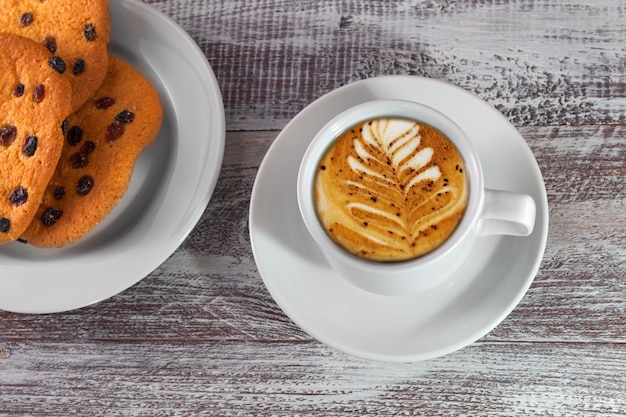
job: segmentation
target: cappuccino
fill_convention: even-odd
[[[345,132],[328,149],[319,164],[314,185],[314,201],[318,218],[330,238],[350,253],[368,260],[387,262],[409,260],[428,253],[440,246],[455,230],[465,211],[468,199],[468,187],[463,160],[453,143],[440,131],[426,124],[412,120],[397,118],[378,118],[361,123]]]

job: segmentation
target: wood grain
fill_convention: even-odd
[[[279,129],[302,108],[319,96],[349,82],[378,75],[411,74],[446,80],[470,90],[494,105],[516,125],[608,124],[625,122],[626,92],[624,49],[626,42],[626,10],[621,0],[560,2],[528,0],[504,1],[450,1],[444,0],[369,2],[341,0],[331,1],[238,1],[228,2],[153,2],[154,6],[171,16],[187,30],[200,46],[215,70],[223,91],[230,129]]]
[[[626,187],[626,6],[623,1],[477,0],[312,1],[308,0],[149,0],[152,5],[179,23],[200,46],[216,73],[223,94],[228,128],[224,162],[216,190],[198,225],[183,244],[164,264],[135,286],[107,300],[79,310],[50,315],[23,315],[0,311],[0,417],[94,415],[119,416],[321,416],[472,416],[581,416],[626,416],[626,281]],[[422,363],[394,365],[355,359],[317,342],[292,323],[279,308],[264,287],[251,252],[248,223],[251,192],[258,167],[279,130],[305,106],[323,94],[355,80],[389,74],[411,74],[445,80],[472,91],[500,110],[519,130],[534,153],[544,177],[549,202],[550,226],[547,248],[538,274],[526,296],[508,318],[480,341],[450,355]]]
[[[626,197],[623,187],[626,170],[624,162],[626,155],[626,128],[622,126],[567,126],[543,128],[520,128],[520,132],[526,137],[542,169],[550,207],[550,228],[547,248],[540,271],[531,289],[507,322],[489,337],[497,337],[505,328],[514,333],[503,337],[516,339],[521,337],[526,340],[607,341],[622,343],[626,342],[626,285],[623,279],[626,268]],[[523,332],[515,329],[516,319],[526,324]]]
[[[33,416],[69,415],[232,416],[320,415],[328,416],[437,415],[556,415],[622,416],[626,411],[626,402],[623,395],[623,376],[615,371],[623,369],[624,346],[602,345],[593,349],[577,344],[477,344],[458,353],[432,361],[415,364],[391,365],[361,361],[322,348],[314,343],[234,343],[226,341],[209,343],[113,343],[107,342],[66,344],[49,342],[13,343],[10,347],[13,367],[8,369],[0,362],[3,379],[3,416],[19,414]],[[276,366],[276,355],[283,355],[280,366]],[[63,410],[64,414],[50,414],[51,410]]]

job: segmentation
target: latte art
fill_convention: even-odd
[[[466,208],[468,193],[463,161],[455,147],[446,136],[433,127],[410,120],[385,118],[372,120],[354,127],[336,140],[320,162],[315,182],[314,197],[319,220],[331,238],[339,245],[359,257],[379,261],[397,261],[411,259],[427,253],[439,246],[453,233]]]

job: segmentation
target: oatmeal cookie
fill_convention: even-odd
[[[38,213],[22,237],[31,244],[38,247],[61,247],[76,241],[86,234],[101,222],[119,202],[128,188],[135,162],[142,150],[150,144],[158,134],[162,119],[162,109],[158,94],[148,80],[138,71],[120,58],[110,56],[107,76],[99,90],[75,113],[68,118],[68,128],[61,158],[55,173],[48,186]]]
[[[72,85],[72,111],[76,111],[98,88],[106,75],[107,67],[107,48],[111,23],[107,0],[0,0],[0,32],[11,33],[31,39],[45,46],[50,52],[48,65],[66,77]]]
[[[31,40],[11,34],[0,33],[0,125],[0,244],[16,240],[26,228],[37,211],[44,192],[49,181],[54,172],[62,150],[64,139],[62,128],[63,122],[70,112],[72,96],[70,82],[47,64],[50,54],[43,46]]]

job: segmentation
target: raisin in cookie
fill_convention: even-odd
[[[162,108],[158,95],[148,80],[139,72],[121,59],[110,56],[107,76],[101,88],[79,110],[68,118],[68,127],[63,152],[55,173],[48,186],[38,213],[22,237],[31,244],[38,247],[61,247],[76,241],[90,231],[104,219],[121,199],[128,187],[135,162],[141,151],[153,141],[159,131],[162,119]]]
[[[26,37],[44,45],[50,52],[48,65],[64,75],[71,82],[73,91],[72,111],[76,111],[98,88],[106,75],[107,63],[107,48],[111,23],[107,0],[0,0],[0,32],[11,33]]]
[[[71,87],[68,81],[47,65],[49,54],[44,47],[28,39],[13,35],[0,33],[0,126],[0,245],[17,239],[29,224],[39,207],[42,196],[59,160],[64,140],[62,129],[63,122],[70,112],[71,102]]]

